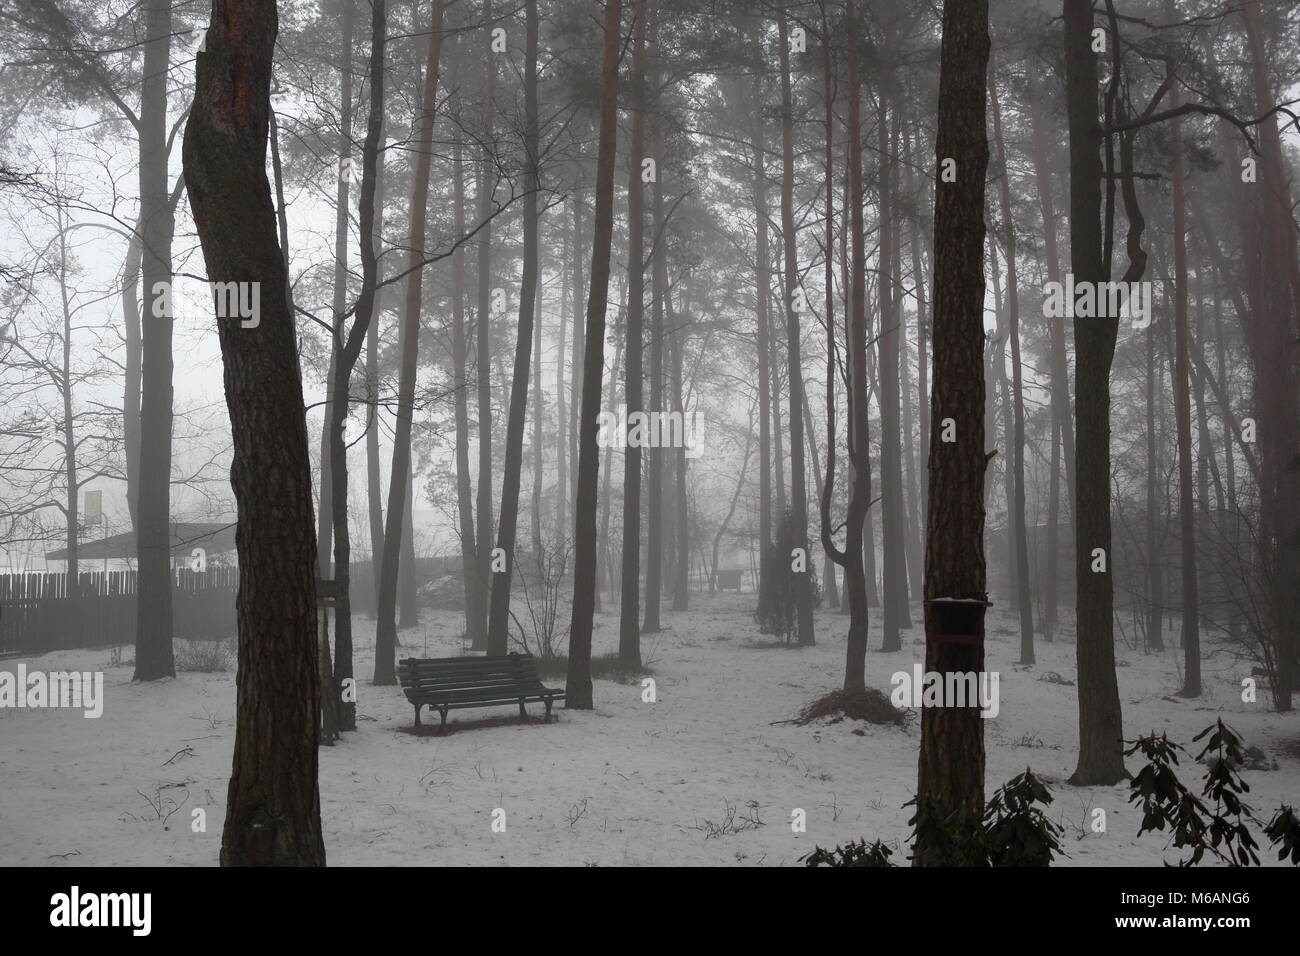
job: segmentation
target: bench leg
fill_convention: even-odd
[[[519,701],[519,711],[521,720],[526,720],[527,716],[525,706],[525,702],[522,697]]]
[[[544,700],[545,706],[545,715],[544,722],[548,723],[551,718],[552,702],[553,704],[552,698],[548,697]]]
[[[416,703],[415,707],[414,724],[415,729],[421,727],[420,713],[422,705]]]
[[[448,708],[445,706],[439,709],[441,719],[440,730],[445,731],[445,727],[448,714]]]

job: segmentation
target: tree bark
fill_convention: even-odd
[[[1199,610],[1194,496],[1195,492],[1192,458],[1191,432],[1187,246],[1186,241],[1185,182],[1181,121],[1175,118],[1171,125],[1172,144],[1175,151],[1172,174],[1173,229],[1175,286],[1173,379],[1179,467],[1182,596],[1181,635],[1184,652],[1184,684],[1179,696],[1198,697],[1201,693]],[[1176,83],[1171,92],[1171,108],[1177,108],[1181,102],[1179,88]]]
[[[574,587],[570,631],[566,707],[572,709],[593,709],[590,663],[593,622],[596,560],[596,510],[599,451],[597,436],[604,360],[605,314],[613,224],[613,196],[617,125],[618,62],[622,0],[606,0],[600,91],[600,120],[590,297],[587,306],[575,539]]]
[[[987,0],[948,0],[944,3],[936,148],[937,162],[956,160],[956,181],[936,180],[934,234],[934,415],[955,421],[956,441],[944,442],[942,430],[932,431],[929,458],[930,491],[927,524],[925,599],[926,672],[984,672],[984,603],[987,599],[985,558],[983,553],[985,456],[983,350],[985,176],[989,157],[985,112],[986,79],[989,49]],[[940,866],[954,863],[951,845],[933,830],[933,823],[945,818],[964,828],[978,827],[984,808],[984,738],[979,706],[922,707],[914,866]],[[954,629],[940,626],[939,609],[931,602],[943,598],[969,602],[974,611],[962,632],[973,639],[969,644],[944,639]]]
[[[791,470],[791,538],[793,547],[802,553],[805,571],[795,574],[793,581],[798,644],[815,645],[809,548],[804,429],[800,318],[794,307],[796,295],[800,288],[797,260],[797,238],[793,207],[794,165],[793,105],[787,13],[784,5],[778,15],[778,39],[781,70],[782,172],[781,205],[785,292],[783,304],[786,320]],[[782,560],[791,560],[792,556],[782,555]]]
[[[405,525],[410,514],[411,484],[411,441],[420,328],[423,278],[428,229],[427,214],[433,128],[442,38],[444,0],[433,0],[420,109],[414,146],[416,153],[407,241],[408,255],[401,333],[398,395],[383,556],[380,568],[380,584],[375,653],[374,683],[381,686],[395,683],[398,578]]]
[[[489,145],[492,141],[495,105],[496,58],[487,39],[483,50],[485,78],[482,144],[476,195],[477,215],[481,225],[477,253],[476,373],[477,379],[478,455],[477,519],[476,523],[480,604],[470,609],[477,621],[470,629],[471,638],[480,642],[471,644],[472,649],[481,651],[487,648],[488,614],[492,576],[490,569],[493,531],[492,500],[492,407],[491,384],[492,353],[491,346],[491,223],[492,191],[495,183]],[[484,15],[487,20],[492,17],[492,4],[487,3]]]
[[[210,280],[260,283],[260,324],[244,329],[238,317],[217,319],[234,447],[231,478],[238,507],[237,547],[241,573],[238,607],[239,660],[235,746],[221,854],[222,865],[323,865],[325,861],[317,786],[320,686],[317,665],[315,586],[316,565],[310,461],[294,320],[288,309],[288,279],[280,249],[265,166],[273,53],[277,27],[276,4],[258,0],[214,0],[205,51],[197,55],[196,92],[183,143],[184,176]]]
[[[846,644],[844,691],[856,693],[865,689],[865,659],[868,642],[868,602],[863,537],[870,491],[869,442],[867,411],[865,240],[864,236],[860,85],[856,44],[849,43],[847,53],[848,111],[848,230],[852,237],[851,280],[846,318],[849,377],[847,436],[851,482],[846,518],[846,542],[842,552],[835,546],[832,534],[831,508],[836,472],[835,382],[837,374],[834,326],[828,306],[827,319],[828,344],[826,374],[827,465],[820,505],[823,549],[845,570],[845,590],[849,607],[850,621]],[[857,18],[853,0],[846,3],[846,34],[856,36]],[[826,189],[830,211],[832,154],[829,135],[825,159]]]
[[[628,173],[628,303],[626,320],[625,391],[629,420],[634,412],[644,412],[643,380],[644,322],[643,214],[644,189],[641,170],[645,149],[645,86],[646,0],[639,0],[633,14],[635,21],[631,70],[630,108],[632,120]],[[639,632],[642,449],[633,439],[630,423],[624,444],[624,484],[619,645],[619,660],[629,668],[640,667]],[[653,579],[647,577],[647,615],[653,586],[656,612],[659,580],[656,567]],[[652,553],[656,561],[661,557],[657,528]],[[652,489],[661,495],[661,487],[652,472]]]
[[[172,643],[172,587],[170,516],[171,453],[173,421],[173,356],[172,247],[175,213],[168,200],[168,83],[172,22],[172,0],[147,0],[143,10],[145,31],[139,123],[139,180],[144,302],[141,373],[139,496],[136,509],[137,555],[137,619],[135,680],[152,680],[175,676]]]
[[[487,647],[490,656],[506,655],[511,589],[513,576],[523,449],[537,295],[539,211],[538,203],[540,150],[538,127],[537,76],[538,21],[537,0],[526,0],[525,99],[524,145],[526,157],[523,221],[524,256],[519,301],[519,319],[508,418],[497,545],[504,557],[504,570],[493,575]]]
[[[1075,521],[1078,702],[1080,721],[1080,754],[1071,785],[1112,785],[1128,777],[1123,764],[1123,728],[1114,659],[1112,553],[1110,498],[1110,374],[1118,330],[1118,318],[1075,318],[1074,323],[1076,370],[1076,490]],[[1099,95],[1096,54],[1092,49],[1093,14],[1091,0],[1064,0],[1064,36],[1067,114],[1069,131],[1071,264],[1076,284],[1108,281],[1108,267],[1103,254],[1102,205],[1101,131],[1097,110]],[[1106,571],[1093,571],[1096,548],[1105,559]]]
[[[458,513],[462,561],[462,576],[465,599],[466,634],[472,646],[482,642],[485,636],[474,629],[481,623],[481,616],[473,612],[483,602],[475,528],[469,454],[468,384],[469,352],[465,319],[464,300],[466,292],[464,249],[460,246],[453,252],[452,273],[452,369],[454,393],[455,449]],[[462,137],[458,125],[454,133],[452,162],[453,168],[454,229],[458,237],[465,234],[465,202]],[[464,58],[457,56],[454,66],[458,68]],[[459,88],[453,79],[452,87]]]
[[[887,93],[881,88],[877,141],[879,153],[880,246],[878,256],[878,289],[880,316],[880,330],[877,338],[880,391],[881,443],[881,516],[883,536],[883,651],[889,652],[901,649],[901,629],[907,616],[907,590],[902,518],[904,507],[903,501],[899,407],[899,332],[892,277],[893,251],[893,163],[891,159],[888,120],[891,112]]]

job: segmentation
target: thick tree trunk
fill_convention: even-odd
[[[173,318],[171,250],[174,230],[174,211],[168,200],[168,85],[172,21],[172,0],[147,0],[144,6],[144,50],[139,121],[139,180],[144,302],[141,373],[139,496],[136,509],[137,565],[137,615],[135,680],[152,680],[175,676],[172,646],[172,585],[170,515],[171,456],[173,416],[172,354]]]
[[[985,115],[986,74],[989,51],[987,0],[948,0],[944,3],[936,161],[955,160],[956,182],[937,180],[935,193],[934,330],[934,415],[955,421],[956,441],[945,442],[941,431],[932,432],[929,459],[930,490],[927,529],[925,598],[926,672],[983,674],[984,666],[983,604],[986,600],[983,487],[986,464],[983,412],[984,187],[989,155]],[[936,824],[945,818],[962,828],[978,828],[984,807],[984,737],[979,705],[960,707],[922,707],[914,866],[939,866],[959,863]],[[962,627],[942,626],[936,599],[956,599],[966,611],[946,607],[943,614],[967,619]],[[951,640],[954,631],[971,639],[965,644]]]
[[[433,0],[421,102],[414,147],[416,154],[407,243],[408,251],[406,284],[400,339],[400,360],[396,418],[383,557],[380,567],[380,584],[375,653],[374,683],[382,686],[395,683],[398,578],[405,526],[410,516],[411,484],[411,441],[420,328],[422,288],[428,229],[427,214],[434,116],[442,38],[443,0]]]
[[[506,655],[511,590],[514,564],[523,450],[523,439],[526,420],[538,281],[539,181],[540,148],[538,130],[537,74],[538,21],[537,0],[526,0],[525,99],[524,145],[526,156],[523,226],[524,251],[517,337],[508,418],[497,545],[504,558],[504,570],[493,574],[487,648],[488,655]]]
[[[616,152],[618,67],[622,0],[606,0],[600,91],[600,120],[590,297],[587,306],[580,448],[575,531],[574,587],[570,631],[566,707],[573,709],[593,709],[590,663],[595,593],[596,548],[596,509],[599,450],[597,439],[604,359],[605,315],[613,224],[614,167]]]
[[[272,63],[277,24],[275,4],[253,0],[214,0],[205,51],[197,55],[196,93],[184,137],[184,175],[210,281],[259,282],[261,315],[257,328],[243,328],[239,317],[217,319],[234,447],[231,477],[238,508],[237,550],[242,574],[238,604],[239,658],[235,747],[221,855],[222,865],[323,865],[325,861],[317,784],[320,688],[317,666],[315,587],[316,566],[310,461],[294,320],[288,309],[288,279],[276,236],[274,214],[265,170]]]
[[[1300,269],[1296,255],[1296,225],[1288,213],[1292,208],[1287,164],[1275,118],[1259,124],[1261,159],[1258,183],[1249,187],[1249,202],[1240,208],[1254,211],[1241,217],[1246,281],[1251,308],[1246,326],[1247,344],[1255,365],[1254,406],[1258,427],[1261,556],[1272,582],[1267,591],[1268,624],[1276,661],[1273,697],[1278,711],[1291,711],[1297,665],[1297,642],[1300,629],[1300,493],[1296,493],[1300,475],[1292,464],[1297,452],[1297,341],[1300,336]],[[1256,116],[1270,109],[1275,97],[1270,86],[1258,0],[1251,0],[1241,7],[1246,27]]]

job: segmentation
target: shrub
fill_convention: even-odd
[[[174,653],[175,669],[179,672],[216,673],[230,671],[235,661],[235,655],[231,640],[180,640],[176,642]]]
[[[776,539],[765,547],[761,556],[760,585],[755,619],[761,633],[775,635],[789,643],[797,630],[797,609],[795,599],[796,574],[806,574],[814,608],[820,603],[820,590],[810,550],[807,559],[808,565],[805,573],[792,570],[792,555],[794,540],[791,514],[787,511],[778,526]]]

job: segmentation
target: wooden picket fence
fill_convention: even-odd
[[[97,571],[78,574],[79,599],[69,598],[67,573],[0,574],[0,654],[37,654],[60,649],[133,644],[135,640],[137,597],[137,573],[133,571]],[[218,566],[199,573],[185,569],[174,571],[173,594],[173,637],[189,639],[223,639],[235,635],[238,568]]]

